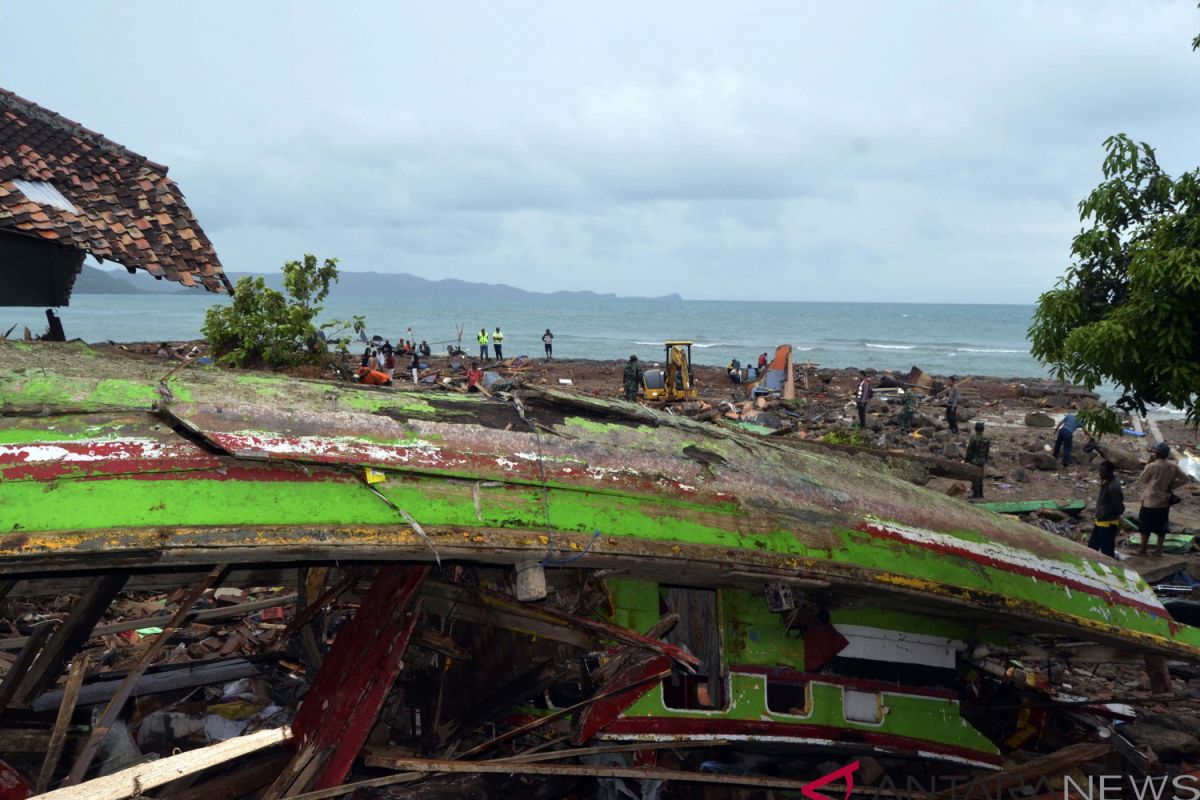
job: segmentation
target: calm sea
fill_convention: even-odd
[[[1025,337],[1033,306],[863,303],[667,301],[613,299],[440,302],[369,301],[338,299],[335,294],[325,305],[325,318],[366,315],[370,331],[395,341],[398,337],[426,339],[439,351],[457,338],[456,325],[463,325],[463,347],[471,351],[480,326],[492,330],[499,324],[505,332],[505,355],[541,355],[541,332],[552,329],[556,356],[613,359],[635,354],[643,359],[658,360],[665,339],[692,339],[696,363],[723,365],[735,357],[744,363],[784,342],[796,347],[795,359],[832,367],[856,366],[907,371],[913,364],[936,374],[982,374],[1005,377],[1032,377],[1046,374],[1029,353]],[[61,313],[67,334],[90,342],[198,339],[205,310],[211,304],[228,300],[214,295],[77,295]],[[46,326],[41,309],[0,307],[0,334],[14,323],[40,333]]]

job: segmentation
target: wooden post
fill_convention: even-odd
[[[66,737],[67,729],[73,716],[86,671],[88,659],[86,655],[82,654],[76,657],[70,667],[63,699],[59,706],[57,717],[53,727],[51,737],[37,782],[35,793],[40,794],[46,792],[61,756]]]
[[[295,744],[299,749],[294,759],[262,796],[262,800],[278,800],[308,791],[333,787],[343,782],[368,735],[402,667],[402,660],[420,612],[412,604],[429,568],[422,566],[385,566],[380,569],[353,618],[342,627],[313,682],[294,721]]]

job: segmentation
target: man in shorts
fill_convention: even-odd
[[[1187,483],[1189,478],[1175,463],[1169,460],[1170,446],[1161,441],[1154,449],[1154,456],[1138,479],[1143,488],[1138,523],[1141,539],[1139,555],[1147,556],[1150,534],[1157,534],[1156,558],[1162,556],[1164,538],[1169,529],[1169,514],[1174,489]]]

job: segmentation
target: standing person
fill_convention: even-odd
[[[419,382],[419,372],[421,367],[420,360],[420,355],[418,351],[414,349],[411,356],[410,367],[413,383],[416,384]]]
[[[394,374],[396,363],[395,353],[390,346],[386,346],[383,352],[384,366],[389,379],[394,379]]]
[[[493,348],[496,360],[501,361],[503,360],[502,347],[504,336],[499,326],[497,326],[492,337]]]
[[[957,417],[960,398],[956,383],[956,376],[949,377],[949,385],[946,392],[945,405],[946,419],[951,433],[958,434]]]
[[[1111,557],[1115,557],[1115,540],[1120,528],[1120,519],[1125,510],[1123,492],[1120,483],[1115,476],[1115,468],[1112,462],[1105,460],[1099,465],[1098,472],[1101,485],[1096,503],[1094,526],[1087,546]]]
[[[547,361],[552,359],[552,347],[554,336],[548,327],[542,337],[545,351],[545,357]]]
[[[1057,459],[1061,450],[1063,468],[1071,465],[1071,456],[1073,445],[1073,435],[1080,425],[1075,414],[1068,412],[1056,428],[1056,437],[1052,456]]]
[[[643,370],[638,362],[636,355],[631,355],[623,373],[623,384],[625,400],[629,402],[637,402],[638,390],[642,380],[643,374]]]
[[[764,352],[758,357],[757,364],[757,368],[760,372],[766,368],[768,364],[768,356],[766,352]]]
[[[1143,486],[1138,522],[1142,540],[1138,555],[1148,555],[1149,534],[1157,534],[1156,558],[1162,555],[1164,538],[1169,529],[1169,507],[1180,500],[1172,491],[1188,481],[1187,475],[1173,462],[1169,460],[1170,448],[1167,443],[1161,442],[1153,449],[1154,456],[1137,481]]]
[[[477,337],[477,340],[480,347],[480,361],[487,361],[489,357],[488,351],[489,343],[489,336],[485,328],[481,328]]]
[[[969,439],[964,460],[968,463],[980,467],[980,477],[971,481],[971,498],[978,499],[983,499],[983,469],[989,459],[991,441],[983,436],[985,427],[983,421],[977,421],[974,426],[975,432]]]
[[[419,347],[419,352],[421,356],[427,358],[431,356],[431,349],[429,345],[426,340],[422,340]]]
[[[917,398],[914,392],[910,390],[905,390],[901,412],[898,418],[898,422],[901,432],[906,434],[910,432],[913,428],[916,416],[916,408]]]
[[[871,381],[864,370],[859,370],[858,374],[859,378],[859,383],[855,392],[855,400],[860,428],[865,428],[865,417],[868,405],[873,395],[873,391]]]

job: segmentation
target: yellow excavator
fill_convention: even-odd
[[[647,402],[672,402],[694,400],[698,399],[698,391],[695,387],[691,356],[692,341],[669,341],[664,343],[665,353],[665,369],[653,369],[645,371],[643,375],[643,396]]]

